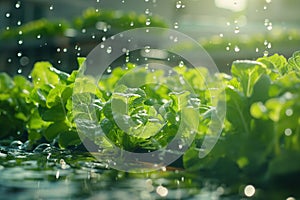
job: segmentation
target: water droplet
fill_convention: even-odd
[[[19,51],[17,54],[18,57],[21,57],[22,55],[21,51],[20,53]]]
[[[287,128],[287,130],[286,128],[284,132],[286,136],[291,136],[292,134],[292,130],[289,128]]]
[[[12,59],[10,58],[6,61],[9,63],[13,62],[12,61]]]
[[[145,10],[145,14],[148,15],[150,14],[150,10],[148,8]]]
[[[66,53],[67,52],[67,48],[64,48],[63,51],[64,52]]]
[[[18,43],[20,45],[24,44],[23,43],[23,40],[19,40]]]
[[[289,197],[285,200],[297,200],[293,197]]]
[[[106,51],[109,55],[112,51],[112,48],[113,47],[109,46]]]
[[[267,10],[267,6],[264,6],[263,9],[266,10]]]
[[[272,23],[269,23],[267,27],[267,28],[270,32],[273,28]]]
[[[183,2],[179,1],[177,2],[176,3],[176,8],[178,9],[182,7],[182,3]]]
[[[6,13],[5,15],[8,19],[11,15],[10,13]]]
[[[82,33],[86,33],[86,29],[82,29],[81,31]]]
[[[57,63],[60,64],[61,64],[61,60],[58,60]]]
[[[25,56],[20,59],[20,64],[23,66],[27,66],[25,65],[29,64],[30,60],[28,57]]]
[[[17,25],[19,26],[23,23],[21,21],[17,21]]]
[[[134,22],[132,20],[130,23],[131,28],[133,25],[134,27]]]
[[[22,69],[18,69],[17,72],[19,74],[23,73],[22,72]]]
[[[241,49],[237,46],[235,46],[234,50],[235,52],[239,52],[240,50]]]
[[[259,52],[259,49],[257,48],[256,47],[255,52]]]
[[[222,33],[218,35],[221,37],[222,39],[224,36]]]
[[[15,5],[16,10],[17,9],[21,7],[21,2],[19,0]]]
[[[100,47],[101,48],[103,49],[105,46],[104,44],[101,44]]]
[[[40,39],[41,37],[40,33],[38,36],[37,34],[37,39]]]
[[[183,147],[184,146],[180,144],[179,146],[178,144],[178,148],[181,150]]]
[[[146,24],[145,22],[146,26],[149,26],[151,24],[151,20],[149,18],[147,19],[146,20]]]
[[[90,36],[93,38],[91,39],[95,39],[95,35]]]
[[[293,114],[293,110],[289,108],[290,109],[287,109],[285,113],[287,117],[288,116],[292,116]]]
[[[52,4],[49,8],[49,10],[54,10],[52,9],[54,8]]]
[[[184,66],[184,62],[182,61],[179,62],[179,67],[183,67]]]
[[[229,45],[228,47],[227,45],[226,50],[229,51],[230,49]]]
[[[272,44],[270,43],[268,43],[267,48],[270,49],[272,48]]]
[[[56,179],[58,179],[60,175],[59,169],[56,173],[56,177],[55,175]]]
[[[168,189],[167,188],[160,185],[160,187],[159,185],[156,189],[156,193],[162,197],[166,197],[168,194]]]
[[[255,187],[251,185],[247,185],[244,189],[244,194],[248,197],[252,197],[255,193]]]
[[[111,67],[109,66],[106,71],[108,72],[106,73],[111,73],[112,71]]]
[[[178,22],[175,22],[174,24],[174,28],[177,29],[179,28]]]
[[[57,48],[57,52],[60,52],[62,50],[59,48]]]
[[[103,41],[107,40],[106,39],[106,37],[104,36],[100,39]]]
[[[265,57],[269,55],[269,52],[268,51],[264,51],[263,55],[265,56]]]
[[[145,46],[145,53],[149,53],[150,51],[150,46]]]
[[[272,2],[272,0],[266,0],[266,4],[267,2],[268,4]]]
[[[234,31],[235,34],[238,34],[240,31],[239,27],[237,26]]]

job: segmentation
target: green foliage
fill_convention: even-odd
[[[39,36],[44,37],[52,37],[65,36],[70,29],[77,31],[78,33],[82,33],[82,29],[88,29],[101,30],[106,33],[108,30],[113,29],[113,33],[130,29],[133,28],[147,27],[146,22],[151,24],[151,26],[163,27],[167,27],[166,23],[158,17],[154,16],[147,19],[146,15],[138,15],[133,12],[126,13],[122,13],[114,11],[105,10],[101,10],[98,12],[94,9],[90,8],[85,11],[81,16],[76,18],[72,22],[68,22],[64,20],[52,21],[45,19],[41,19],[29,22],[25,24],[18,27],[12,27],[8,30],[0,31],[0,39],[19,38],[35,38]]]
[[[299,52],[297,52],[287,61],[284,57],[277,54],[269,57],[260,58],[255,61],[238,61],[234,62],[231,69],[232,77],[223,76],[224,80],[227,84],[226,93],[226,103],[227,109],[225,127],[222,136],[210,154],[206,157],[202,159],[196,158],[199,153],[202,137],[197,137],[192,147],[184,154],[184,167],[191,170],[196,170],[205,173],[209,177],[215,177],[214,171],[219,170],[220,162],[230,164],[222,167],[224,173],[218,173],[218,179],[229,182],[233,180],[227,175],[230,173],[237,174],[235,182],[243,180],[252,181],[258,183],[275,178],[292,175],[299,174],[299,168],[300,144],[300,89]]]
[[[195,139],[191,147],[183,156],[184,167],[188,170],[201,172],[203,176],[214,177],[230,183],[243,180],[261,182],[286,175],[291,176],[299,173],[300,139],[300,65],[299,52],[295,52],[292,57],[287,60],[282,56],[276,54],[272,56],[260,58],[255,61],[237,61],[233,63],[231,76],[219,73],[217,77],[226,84],[226,117],[221,137],[212,151],[205,157],[199,160],[199,153],[205,136],[212,136],[209,127],[214,110],[211,99],[211,95],[217,95],[207,89],[213,80],[208,79],[208,71],[204,69],[191,69],[184,67],[177,67],[173,69],[188,82],[182,85],[179,80],[171,76],[166,76],[165,70],[146,71],[149,69],[141,69],[132,74],[132,70],[136,70],[135,66],[130,64],[125,68],[115,68],[110,74],[105,74],[100,81],[88,76],[78,76],[80,70],[73,71],[70,75],[55,69],[49,62],[42,62],[36,63],[31,73],[32,83],[21,76],[10,77],[4,73],[0,74],[0,138],[27,139],[34,145],[44,140],[57,144],[62,148],[82,144],[78,134],[85,132],[81,139],[89,139],[99,146],[111,147],[115,145],[126,150],[136,152],[145,152],[154,151],[167,145],[174,138],[178,131],[183,133],[183,140],[187,139],[189,133],[185,130],[180,129],[180,123],[187,123],[195,129]],[[82,65],[84,58],[79,58],[78,62]],[[141,84],[143,80],[147,80],[145,84]]]
[[[16,28],[12,28],[9,30],[5,31],[4,30],[0,36],[0,38],[6,39],[9,38],[18,38],[21,36],[27,38],[31,37],[35,37],[35,38],[39,35],[43,37],[56,36],[63,36],[69,25],[67,22],[63,21],[50,21],[46,19],[38,19],[40,20],[32,21],[21,26]]]
[[[122,13],[119,11],[112,11],[104,10],[96,11],[95,9],[91,8],[85,11],[81,17],[79,17],[74,20],[74,27],[79,30],[83,29],[99,27],[97,28],[104,31],[111,28],[118,30],[127,30],[133,28],[147,27],[146,26],[147,19],[146,15],[137,15],[137,14],[133,12],[127,13]],[[148,22],[152,25],[150,26],[166,27],[166,25],[160,18],[156,17],[150,17]]]

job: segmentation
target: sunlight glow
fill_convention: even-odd
[[[227,9],[228,9],[235,12],[241,11],[245,9],[247,5],[247,0],[215,0],[215,3],[216,7]]]

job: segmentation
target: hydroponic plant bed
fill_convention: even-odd
[[[199,77],[195,70],[181,65],[174,70],[183,76],[193,88],[197,96],[193,96],[194,102],[199,102],[198,107],[200,117],[200,125],[193,142],[188,151],[176,162],[156,172],[140,174],[134,174],[108,169],[107,160],[96,160],[85,150],[77,133],[74,118],[79,115],[86,117],[72,108],[73,90],[77,69],[70,74],[57,70],[48,62],[36,63],[30,75],[31,81],[21,75],[12,77],[4,73],[0,73],[0,139],[0,171],[1,197],[25,199],[39,198],[78,199],[86,198],[99,199],[119,198],[156,199],[164,198],[169,199],[235,199],[246,198],[269,199],[288,199],[299,198],[300,156],[300,53],[296,51],[290,59],[277,54],[259,58],[255,61],[244,60],[232,62],[231,74],[220,73],[215,75],[226,84],[226,116],[222,135],[215,147],[205,158],[200,159],[198,156],[204,136],[210,134],[206,127],[210,122],[210,115],[213,111],[209,94],[205,89],[203,77]],[[120,148],[135,152],[143,152],[152,151],[166,145],[174,136],[181,119],[182,106],[166,87],[149,85],[137,88],[132,87],[122,88],[117,92],[124,95],[133,94],[129,99],[118,98],[120,105],[126,101],[129,107],[129,117],[138,124],[151,127],[151,113],[156,112],[165,123],[161,125],[161,131],[154,135],[149,132],[135,132],[128,134],[118,128],[111,109],[111,99],[114,86],[121,76],[136,67],[133,63],[112,70],[95,86],[90,78],[82,78],[79,82],[86,92],[77,94],[83,99],[82,106],[96,108],[98,121],[107,138]],[[109,144],[106,138],[100,137],[92,145]],[[80,67],[85,58],[78,58]],[[159,70],[154,74],[160,76]],[[145,74],[145,78],[153,74]]]

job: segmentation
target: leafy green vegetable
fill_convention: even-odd
[[[154,151],[168,145],[176,136],[178,132],[182,133],[182,141],[186,140],[191,131],[195,134],[195,139],[190,147],[183,156],[183,164],[186,170],[201,172],[202,176],[219,179],[232,183],[244,180],[260,183],[287,175],[288,177],[299,173],[300,139],[300,66],[299,52],[295,52],[289,60],[278,54],[260,58],[255,61],[237,61],[232,64],[231,75],[223,74],[217,74],[218,79],[226,84],[226,117],[221,137],[211,152],[204,158],[199,158],[200,153],[205,150],[202,144],[205,138],[214,139],[213,129],[208,128],[213,124],[212,117],[216,113],[211,96],[221,95],[210,86],[214,80],[210,79],[206,69],[191,69],[184,67],[175,67],[174,71],[185,80],[185,84],[180,84],[180,78],[176,79],[166,76],[164,70],[156,70],[150,73],[145,69],[134,72],[139,74],[140,79],[136,79],[130,72],[136,69],[133,64],[128,64],[127,68],[118,67],[98,81],[92,77],[80,75],[80,70],[73,71],[70,75],[56,69],[48,62],[42,62],[36,63],[31,73],[32,82],[21,76],[11,77],[4,73],[0,73],[0,137],[27,140],[32,144],[37,144],[44,140],[56,144],[61,148],[79,145],[85,140],[89,140],[99,147],[111,148],[115,145],[128,151],[137,152],[145,152]],[[181,123],[189,124],[189,129],[182,129]],[[81,67],[85,58],[79,58],[78,61]],[[160,81],[155,83],[154,76]],[[142,84],[145,79],[147,84]]]
[[[228,179],[228,175],[234,170],[238,174],[243,176],[237,178],[240,182],[244,177],[248,181],[253,181],[260,183],[274,178],[280,176],[295,174],[300,174],[299,165],[297,161],[300,154],[300,111],[299,103],[300,89],[299,85],[300,81],[299,64],[299,53],[297,52],[287,62],[284,57],[277,54],[269,57],[260,58],[255,61],[238,61],[234,62],[231,69],[232,77],[222,76],[227,84],[226,93],[226,103],[227,109],[225,127],[221,138],[211,153],[203,159],[195,158],[200,150],[200,145],[204,138],[198,135],[193,145],[184,155],[184,165],[186,169],[204,172],[210,177],[216,177],[211,172],[215,171],[221,162],[232,163],[232,166],[222,166],[224,172],[218,174],[218,179]],[[227,180],[229,182],[233,180]]]

